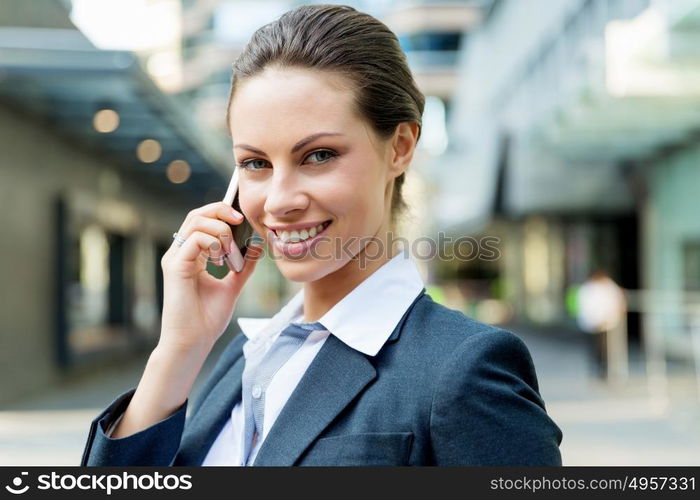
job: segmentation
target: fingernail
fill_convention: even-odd
[[[209,248],[211,250],[209,251],[218,252],[221,248],[221,246],[219,242],[214,242],[216,243],[212,243]]]
[[[237,218],[243,218],[243,215],[239,212],[233,208],[231,208],[232,214]]]

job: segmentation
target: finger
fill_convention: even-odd
[[[198,231],[195,231],[186,238],[185,242],[175,256],[176,260],[191,263],[196,263],[200,259],[203,254],[210,255],[210,252],[221,251],[221,243],[218,238],[210,234]]]
[[[194,209],[190,211],[188,215],[207,215],[211,216],[219,214],[233,214],[237,218],[243,217],[241,213],[236,210],[231,206],[221,201],[217,201]]]
[[[183,238],[196,231],[200,231],[216,237],[221,241],[221,249],[217,251],[212,251],[211,257],[215,264],[219,266],[223,265],[223,257],[229,247],[233,237],[230,225],[223,221],[200,215],[194,217],[184,224],[179,233]]]
[[[243,269],[244,263],[243,257],[241,251],[235,243],[230,246],[229,252],[226,256],[232,268],[235,272],[239,272]]]
[[[243,215],[232,207],[222,202],[216,202],[194,209],[188,213],[185,219],[185,224],[191,219],[198,216],[204,216],[212,218],[218,218],[225,221],[230,222],[235,225],[240,224],[243,220]]]

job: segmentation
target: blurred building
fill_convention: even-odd
[[[0,203],[2,207],[2,296],[0,302],[0,403],[46,389],[65,378],[86,372],[152,346],[158,337],[162,291],[160,260],[187,211],[213,196],[222,196],[230,173],[225,150],[198,131],[185,104],[162,92],[131,52],[98,50],[71,24],[67,2],[10,0],[0,4],[0,148],[3,152],[0,173]]]
[[[296,6],[312,3],[326,3],[289,0],[251,1],[241,0],[182,0],[182,44],[183,74],[181,91],[187,94],[199,109],[199,115],[214,128],[224,130],[225,125],[219,118],[212,122],[212,109],[219,109],[228,97],[232,62],[241,52],[255,30]],[[457,83],[458,58],[470,30],[477,26],[489,1],[463,0],[439,1],[355,1],[347,3],[382,20],[397,34],[418,84],[425,95],[439,98],[447,108]]]
[[[697,131],[700,122],[699,63],[700,2],[693,0],[535,0],[527,1],[495,1],[479,29],[472,33],[461,64],[463,75],[456,95],[450,130],[452,147],[444,155],[443,197],[435,210],[442,226],[457,234],[486,232],[500,236],[502,256],[499,266],[506,296],[515,306],[518,318],[540,324],[560,324],[570,321],[565,305],[567,292],[597,268],[604,268],[625,289],[645,291],[646,300],[632,302],[633,310],[642,312],[646,328],[661,332],[666,351],[683,355],[692,352],[687,302],[700,283],[700,227],[695,216],[695,188],[700,180],[696,163],[700,153]],[[662,311],[659,307],[661,297],[675,297]],[[633,315],[630,328],[633,337],[637,330]]]
[[[465,1],[439,2],[429,1],[420,2],[397,2],[395,7],[386,10],[381,18],[397,35],[401,45],[406,54],[415,79],[422,92],[427,96],[438,97],[449,104],[458,82],[458,62],[461,51],[468,42],[470,32],[480,23],[484,11],[483,2]]]
[[[182,1],[182,11],[183,35],[181,40],[183,59],[183,84],[180,92],[188,98],[195,110],[199,123],[222,134],[228,134],[224,114],[215,111],[225,108],[228,97],[233,63],[242,50],[246,42],[245,35],[251,32],[250,20],[246,12],[253,12],[251,2],[245,2],[239,7],[237,2],[214,0]],[[262,2],[261,9],[257,11],[258,17],[265,20],[260,24],[268,23],[277,13],[278,6]]]

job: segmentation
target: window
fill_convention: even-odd
[[[78,363],[83,359],[133,350],[157,340],[159,311],[158,283],[154,276],[156,246],[142,235],[125,233],[109,226],[85,209],[80,210],[61,199],[57,213],[57,279],[56,284],[57,318],[57,347],[59,363],[65,366]]]

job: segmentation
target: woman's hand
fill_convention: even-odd
[[[229,251],[229,244],[235,244],[229,224],[237,225],[243,222],[243,216],[221,201],[195,209],[188,214],[177,234],[186,240],[181,247],[173,243],[161,260],[164,279],[164,300],[160,340],[150,357],[137,388],[122,417],[110,437],[117,440],[148,428],[171,415],[186,402],[194,382],[207,356],[231,319],[237,299],[243,286],[251,274],[262,251],[261,246],[249,246],[244,259],[244,267],[240,273],[230,272],[221,280],[206,272],[206,263],[210,257],[222,265],[221,257]]]
[[[250,245],[244,259],[244,267],[240,273],[230,272],[221,280],[206,272],[206,262],[210,258],[218,265],[224,265],[223,256],[231,251],[229,245],[236,245],[229,224],[237,225],[243,222],[243,216],[224,202],[215,202],[193,210],[189,212],[178,232],[179,237],[185,239],[185,243],[180,247],[173,243],[161,260],[164,279],[164,297],[161,332],[159,347],[184,352],[195,350],[208,352],[223,333],[231,319],[236,302],[243,286],[250,276],[262,251],[262,246]]]

